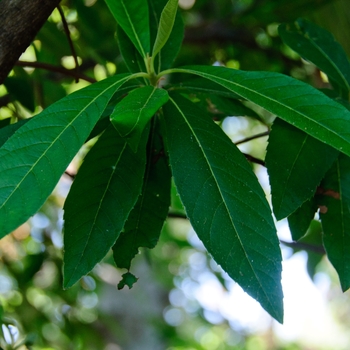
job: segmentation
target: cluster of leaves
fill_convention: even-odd
[[[216,103],[241,111],[246,109],[242,101],[251,101],[277,116],[270,135],[266,158],[272,191],[273,210],[277,219],[288,218],[294,240],[303,237],[319,207],[324,233],[324,243],[328,256],[338,272],[344,291],[349,287],[349,262],[347,256],[350,195],[348,191],[350,144],[350,114],[347,100],[350,83],[350,65],[342,49],[327,32],[303,20],[280,26],[279,31],[284,42],[327,74],[334,90],[319,91],[304,83],[278,73],[240,71],[222,67],[200,66],[170,67],[180,48],[183,34],[183,23],[177,9],[177,0],[105,0],[118,25],[119,47],[130,73],[116,75],[75,92],[55,103],[33,118],[0,129],[0,233],[2,238],[39,210],[82,145],[96,135],[101,135],[86,157],[74,181],[64,206],[64,288],[70,287],[90,271],[112,248],[117,266],[130,269],[131,262],[140,247],[154,247],[169,209],[172,178],[192,226],[216,262],[278,321],[283,321],[283,297],[281,285],[281,254],[271,211],[262,189],[245,157],[199,104],[192,100],[193,93],[216,97]],[[132,285],[136,278],[128,271],[120,285]],[[171,74],[182,73],[182,84],[171,84]]]

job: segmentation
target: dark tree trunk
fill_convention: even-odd
[[[32,42],[38,32],[52,12],[58,5],[61,0],[0,0],[0,83],[1,85],[20,56]]]

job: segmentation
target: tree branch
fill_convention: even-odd
[[[40,62],[18,61],[17,61],[15,65],[24,67],[28,67],[44,69],[52,72],[56,72],[64,75],[73,77],[77,79],[82,79],[89,82],[93,83],[96,82],[96,79],[89,77],[82,73],[77,73],[75,69],[71,70],[62,67]]]
[[[2,84],[20,56],[32,42],[38,32],[52,12],[58,5],[61,0],[1,0],[0,3],[0,84]]]
[[[260,133],[235,142],[235,145],[238,145],[252,140],[266,136],[268,136],[270,132],[271,131],[267,131]]]

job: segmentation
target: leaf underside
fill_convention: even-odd
[[[64,287],[68,288],[93,269],[96,264],[101,261],[118,238],[123,226],[141,191],[145,165],[145,148],[147,137],[146,129],[137,154],[132,151],[125,140],[120,137],[111,124],[87,155],[74,181],[64,206],[64,244],[65,248],[64,261]]]
[[[178,10],[177,11],[172,29],[170,35],[165,44],[161,49],[157,56],[155,60],[155,71],[158,72],[168,69],[172,66],[173,62],[181,48],[182,42],[184,35],[184,24],[181,16]],[[158,27],[160,22],[160,18],[163,10],[167,3],[167,0],[148,0],[149,5],[150,17],[151,45],[152,46],[154,45],[156,38],[158,34]]]
[[[169,0],[166,4],[162,12],[160,17],[158,29],[157,34],[153,48],[152,55],[154,58],[164,46],[168,40],[173,28],[177,11],[178,4],[178,0]]]
[[[217,125],[209,119],[202,118],[196,107],[189,101],[180,96],[173,96],[173,100],[169,101],[163,108],[167,135],[167,145],[173,176],[177,189],[193,227],[211,255],[235,281],[239,283],[245,291],[257,300],[273,317],[282,323],[283,315],[281,280],[281,255],[271,212],[261,188],[250,166],[242,154]]]
[[[158,241],[161,230],[168,213],[170,204],[170,197],[171,175],[167,159],[164,153],[162,140],[159,131],[157,119],[154,119],[148,146],[148,151],[147,164],[144,179],[143,189],[135,205],[128,218],[123,230],[113,248],[113,253],[115,262],[118,267],[130,269],[132,259],[137,254],[140,247],[154,248]]]

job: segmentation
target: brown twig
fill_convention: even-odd
[[[62,67],[40,62],[18,61],[16,63],[17,66],[28,67],[43,69],[50,71],[59,73],[64,75],[74,77],[72,78],[77,78],[82,79],[91,83],[93,83],[97,81],[93,78],[89,77],[82,73],[78,73],[74,70],[70,70],[63,67]]]
[[[63,11],[60,5],[58,5],[57,8],[61,16],[63,26],[65,33],[67,37],[71,52],[74,59],[75,65],[75,70],[77,74],[77,75],[75,80],[77,84],[79,81],[79,73],[80,73],[79,69],[79,65],[75,49],[72,41],[71,38],[69,27],[67,22]]]
[[[266,131],[261,133],[260,133],[246,138],[239,141],[235,142],[235,145],[238,145],[255,139],[267,136],[269,135],[270,131]]]
[[[242,152],[242,153],[246,158],[249,161],[253,163],[259,164],[265,167],[266,166],[264,161],[248,154]]]

